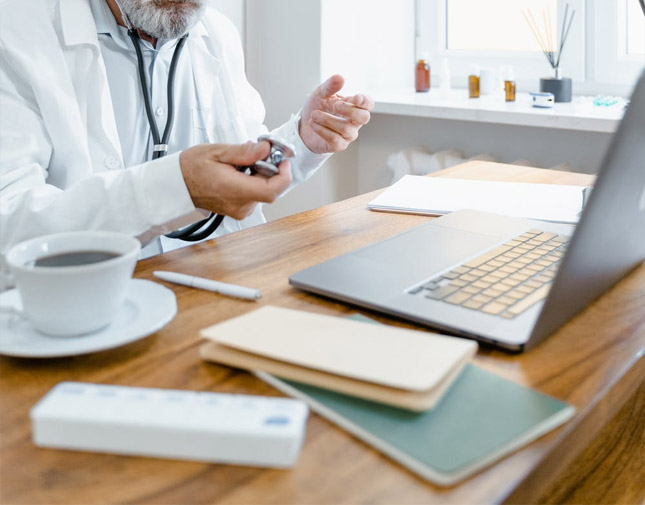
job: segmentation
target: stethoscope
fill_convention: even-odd
[[[167,88],[168,115],[163,134],[160,138],[158,128],[153,115],[149,90],[140,43],[140,37],[137,31],[129,22],[122,10],[123,19],[128,26],[128,34],[132,41],[136,52],[139,79],[143,95],[147,118],[151,131],[152,138],[154,143],[152,159],[158,159],[168,154],[168,142],[172,130],[174,118],[174,83],[177,64],[183,48],[188,37],[187,33],[178,40],[170,65]],[[267,141],[271,144],[270,154],[265,160],[261,160],[252,166],[236,167],[240,172],[244,172],[254,175],[258,173],[266,177],[272,177],[279,172],[278,166],[283,160],[293,158],[296,154],[293,146],[271,135],[259,136],[258,141]],[[209,217],[185,228],[166,235],[167,237],[190,242],[196,242],[206,239],[216,231],[226,216],[211,213]]]

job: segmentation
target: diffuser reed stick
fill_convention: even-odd
[[[539,25],[533,12],[530,8],[522,12],[523,15],[532,32],[535,39],[550,65],[554,70],[556,79],[560,79],[560,62],[562,53],[571,28],[576,11],[572,9],[570,14],[569,4],[567,3],[565,7],[564,15],[560,29],[553,30],[551,19],[552,18],[550,9],[544,9],[542,13],[542,26]],[[559,40],[554,39],[559,35]]]

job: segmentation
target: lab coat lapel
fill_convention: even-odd
[[[55,179],[55,183],[61,187],[66,187],[74,181],[81,178],[89,163],[89,157],[86,133],[83,128],[79,109],[72,83],[58,35],[54,28],[50,13],[44,9],[34,9],[31,2],[13,2],[11,8],[15,10],[26,10],[26,13],[14,13],[25,19],[30,19],[30,23],[25,25],[12,23],[3,24],[5,40],[11,40],[15,49],[12,54],[14,70],[26,82],[31,84],[29,91],[33,94],[33,99],[47,131],[53,149],[49,165],[50,170],[49,177]],[[63,170],[56,169],[64,166]]]
[[[214,111],[214,95],[218,80],[218,76],[221,69],[221,62],[208,51],[205,43],[202,37],[195,37],[188,46],[193,69],[194,83],[196,89],[207,138],[210,143],[215,142],[215,130],[217,123],[218,111]]]
[[[61,22],[66,48],[64,52],[70,71],[80,113],[88,134],[86,139],[93,168],[95,171],[103,168],[104,161],[108,158],[116,158],[123,167],[122,151],[118,135],[112,100],[109,88],[105,66],[100,52],[95,23],[87,0],[60,0]]]

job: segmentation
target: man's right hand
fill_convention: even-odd
[[[270,152],[270,144],[265,141],[255,144],[250,142],[242,145],[212,144],[199,145],[183,151],[180,155],[180,165],[185,183],[196,207],[240,220],[249,216],[259,202],[272,203],[291,185],[291,173],[289,161],[283,161],[279,166],[279,173],[269,179],[258,174],[252,176],[239,172],[236,166],[250,166],[259,160],[266,159]]]

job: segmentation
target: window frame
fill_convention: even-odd
[[[634,3],[638,3],[637,0],[619,0],[618,11],[618,22],[622,24],[625,28],[624,37],[621,37],[620,30],[617,34],[618,36],[618,56],[620,61],[645,61],[645,54],[637,54],[631,55],[628,53],[627,40],[628,35],[627,24],[628,10],[627,6],[628,2]],[[644,11],[642,20],[645,30],[645,13]],[[638,15],[643,11],[639,5],[637,9]],[[643,48],[645,51],[645,44]]]
[[[627,9],[626,4],[627,0],[618,0],[614,10],[610,2],[603,3],[596,0],[593,14],[594,30],[597,35],[597,44],[593,66],[593,74],[596,81],[612,84],[617,82],[616,76],[626,76],[632,80],[636,80],[645,63],[645,56],[627,54],[627,42],[626,37],[622,37],[618,27],[619,23],[626,24]],[[613,34],[604,28],[607,24],[616,28]]]
[[[561,65],[562,75],[574,79],[574,94],[602,94],[629,95],[634,84],[645,65],[645,59],[639,55],[626,55],[626,38],[620,42],[618,23],[621,18],[626,23],[627,0],[610,1],[602,0],[558,0],[558,25],[562,19],[566,2],[576,11],[576,18],[563,53]],[[457,87],[465,87],[466,79],[472,64],[496,68],[501,65],[514,65],[518,90],[526,91],[537,90],[539,77],[553,76],[553,71],[541,52],[453,50],[447,48],[448,0],[416,0],[416,50],[429,52],[433,69],[439,70],[442,58],[447,58],[451,70],[453,85]]]

